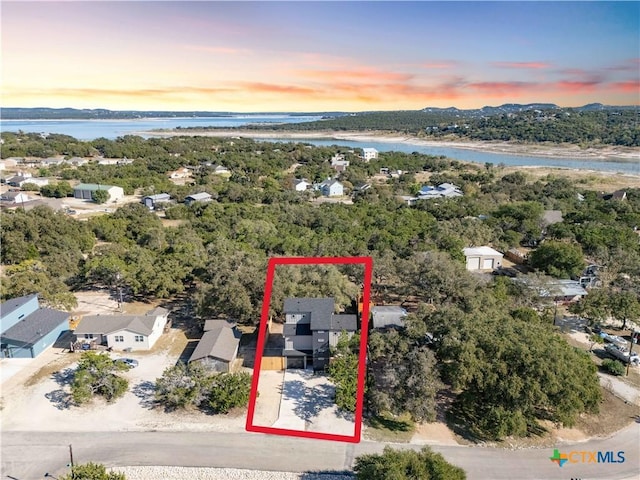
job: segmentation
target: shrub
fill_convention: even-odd
[[[625,373],[625,367],[621,361],[610,359],[606,359],[602,361],[602,366],[606,372],[612,375],[620,376]]]

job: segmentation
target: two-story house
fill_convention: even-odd
[[[341,333],[345,332],[350,335],[357,331],[357,322],[356,315],[334,313],[335,305],[334,298],[287,298],[284,302],[285,325],[283,331],[285,345],[282,353],[286,360],[285,364],[287,368],[306,368],[310,361],[314,370],[323,370],[329,365],[330,347],[336,346]]]

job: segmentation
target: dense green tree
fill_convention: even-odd
[[[109,198],[109,194],[106,190],[98,189],[100,190],[96,190],[91,193],[91,197],[93,201],[99,204],[103,204],[107,202]]]
[[[447,462],[442,455],[434,452],[428,447],[423,447],[421,451],[409,450],[396,450],[386,445],[382,454],[368,454],[357,457],[355,461],[354,470],[358,479],[363,480],[465,480],[466,476],[464,470]]]
[[[529,257],[529,263],[534,268],[557,278],[571,278],[580,275],[585,266],[585,262],[583,252],[579,245],[553,241],[546,241],[531,253]]]
[[[483,306],[470,313],[465,313],[453,306],[424,317],[427,328],[443,339],[436,344],[436,354],[443,364],[444,379],[460,392],[457,402],[460,415],[466,419],[472,429],[479,437],[500,438],[511,435],[522,436],[534,429],[538,419],[545,419],[571,426],[581,412],[597,412],[600,399],[600,393],[595,366],[587,354],[572,347],[549,326],[539,322],[533,323],[515,319],[485,297],[482,301]],[[570,379],[565,377],[568,370],[574,372]]]
[[[391,330],[384,333],[373,331],[369,340],[369,363],[368,368],[369,386],[366,397],[368,410],[375,415],[385,414],[400,415],[406,412],[416,421],[434,421],[436,412],[435,398],[437,392],[442,386],[433,353],[422,342],[426,333],[418,331],[414,326],[405,330]]]
[[[0,293],[3,300],[37,293],[43,306],[70,311],[77,306],[77,299],[66,284],[59,278],[52,275],[41,261],[33,260],[26,260],[19,264],[6,267],[5,276],[0,286]]]
[[[213,379],[208,395],[207,405],[216,413],[227,413],[234,408],[246,407],[248,405],[251,386],[251,375],[246,372],[241,372],[237,373],[223,373],[216,375]]]
[[[169,367],[164,371],[162,376],[156,380],[155,387],[155,400],[169,409],[192,407],[197,407],[206,399],[212,383],[209,373],[205,370],[203,366],[197,363],[188,363],[178,362],[175,366]]]
[[[128,381],[117,375],[118,372],[125,371],[130,368],[122,362],[117,362],[111,359],[107,354],[89,351],[82,354],[77,366],[71,386],[71,394],[74,402],[79,405],[89,402],[96,395],[100,395],[110,402],[124,395],[128,387]]]

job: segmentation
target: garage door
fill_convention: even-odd
[[[467,269],[470,270],[479,270],[480,268],[480,257],[471,257],[467,259]]]
[[[490,258],[483,260],[483,269],[486,270],[491,269],[491,271],[494,267],[494,259]]]

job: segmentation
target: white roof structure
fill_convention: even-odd
[[[502,257],[504,255],[490,247],[486,246],[482,246],[480,247],[473,247],[463,248],[463,252],[465,256],[498,256]]]

